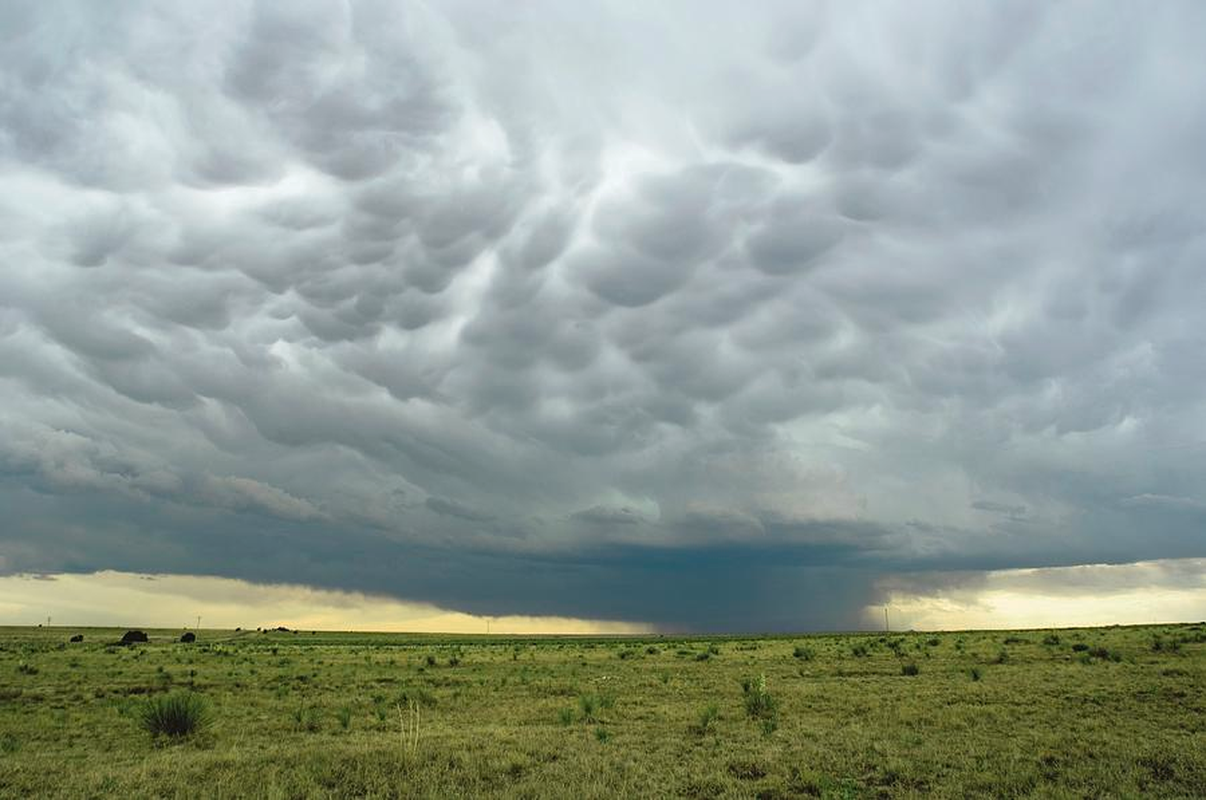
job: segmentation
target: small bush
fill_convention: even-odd
[[[747,679],[742,681],[742,686],[745,708],[748,716],[760,719],[772,719],[777,716],[778,706],[777,700],[768,692],[765,675],[761,675],[756,679]]]
[[[1111,651],[1104,647],[1099,646],[1089,650],[1087,654],[1094,658],[1111,661],[1116,663],[1122,660],[1121,655],[1115,652]]]
[[[436,667],[437,661],[434,655],[426,655],[425,662],[428,667]]]
[[[709,651],[704,651],[696,654],[695,659],[698,662],[703,662],[707,661],[711,659],[712,655]]]
[[[561,725],[566,726],[572,724],[574,716],[573,708],[561,708],[558,715],[558,719]]]
[[[645,652],[650,655],[655,655],[660,654],[661,650],[657,647],[651,645],[646,648]]]
[[[920,670],[918,665],[914,662],[909,662],[901,665],[901,674],[905,676],[915,676],[919,675]]]
[[[1157,635],[1153,640],[1152,645],[1153,652],[1158,652],[1179,653],[1181,649],[1181,642],[1178,640],[1166,640]]]
[[[969,676],[973,682],[977,682],[981,680],[982,676],[982,670],[976,666],[972,666],[969,671]]]
[[[1010,657],[1008,651],[1002,648],[994,659],[992,663],[1000,664],[1004,664],[1008,662]]]
[[[142,704],[139,713],[140,725],[154,737],[184,738],[203,731],[213,722],[207,701],[200,695],[192,692],[179,692],[168,695],[149,698]]]
[[[1089,645],[1081,642],[1072,644],[1071,650],[1075,652],[1083,652],[1089,650]]]
[[[17,666],[17,671],[19,674],[32,675],[38,674],[38,668],[31,664],[24,662],[20,662]]]
[[[797,659],[805,661],[812,661],[815,657],[815,653],[811,648],[804,646],[796,646],[793,651],[793,656]]]
[[[1056,634],[1052,633],[1045,636],[1041,642],[1045,645],[1052,646],[1059,645],[1061,641],[1060,637]]]
[[[610,732],[606,729],[602,727],[595,727],[594,733],[596,740],[601,743],[606,743],[610,740],[611,736]]]
[[[940,639],[936,638],[931,638],[926,641],[926,645],[930,647],[936,647],[940,645]]]
[[[854,657],[866,657],[870,654],[868,649],[865,645],[859,644],[853,646],[851,652]]]
[[[348,706],[343,706],[336,711],[337,720],[341,728],[345,731],[349,729],[352,716],[352,709]]]

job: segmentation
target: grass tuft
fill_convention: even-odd
[[[212,716],[209,710],[209,705],[203,696],[192,692],[177,692],[167,695],[149,698],[143,702],[139,712],[139,721],[142,727],[154,737],[183,738],[203,732],[212,724]]]
[[[692,726],[691,730],[699,736],[703,736],[713,732],[716,720],[719,718],[719,709],[715,702],[706,706],[699,714],[696,724]]]

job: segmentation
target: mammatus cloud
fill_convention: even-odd
[[[385,594],[471,613],[635,620],[673,628],[853,627],[884,594],[885,576],[1203,557],[1206,496],[1204,329],[1206,66],[1197,38],[1206,14],[1195,2],[1099,12],[1078,5],[931,3],[903,7],[663,4],[654,10],[541,2],[503,11],[470,4],[229,2],[203,8],[25,2],[0,9],[0,529],[0,569],[10,572],[121,570],[202,574]]]

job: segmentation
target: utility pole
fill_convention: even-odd
[[[199,630],[201,625],[201,616],[197,614],[196,630]]]
[[[885,632],[890,632],[889,617],[888,605],[884,605]]]
[[[51,617],[49,614],[47,617],[47,621],[46,626],[49,627],[51,626]]]

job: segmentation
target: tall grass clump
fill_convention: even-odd
[[[742,689],[745,708],[748,716],[761,721],[764,733],[771,734],[777,726],[778,710],[778,701],[768,690],[765,675],[761,675],[756,679],[746,679],[742,681]]]
[[[579,697],[579,705],[583,721],[588,722],[594,722],[597,718],[597,713],[601,703],[600,699],[597,695],[591,694],[584,694]]]
[[[713,703],[706,706],[699,714],[697,722],[692,728],[693,732],[701,736],[706,735],[714,730],[715,722],[719,716],[719,709],[717,705]]]
[[[142,727],[154,737],[164,736],[179,739],[203,732],[213,723],[208,703],[203,696],[192,692],[177,692],[172,694],[149,698],[143,702],[139,714],[139,721]]]

